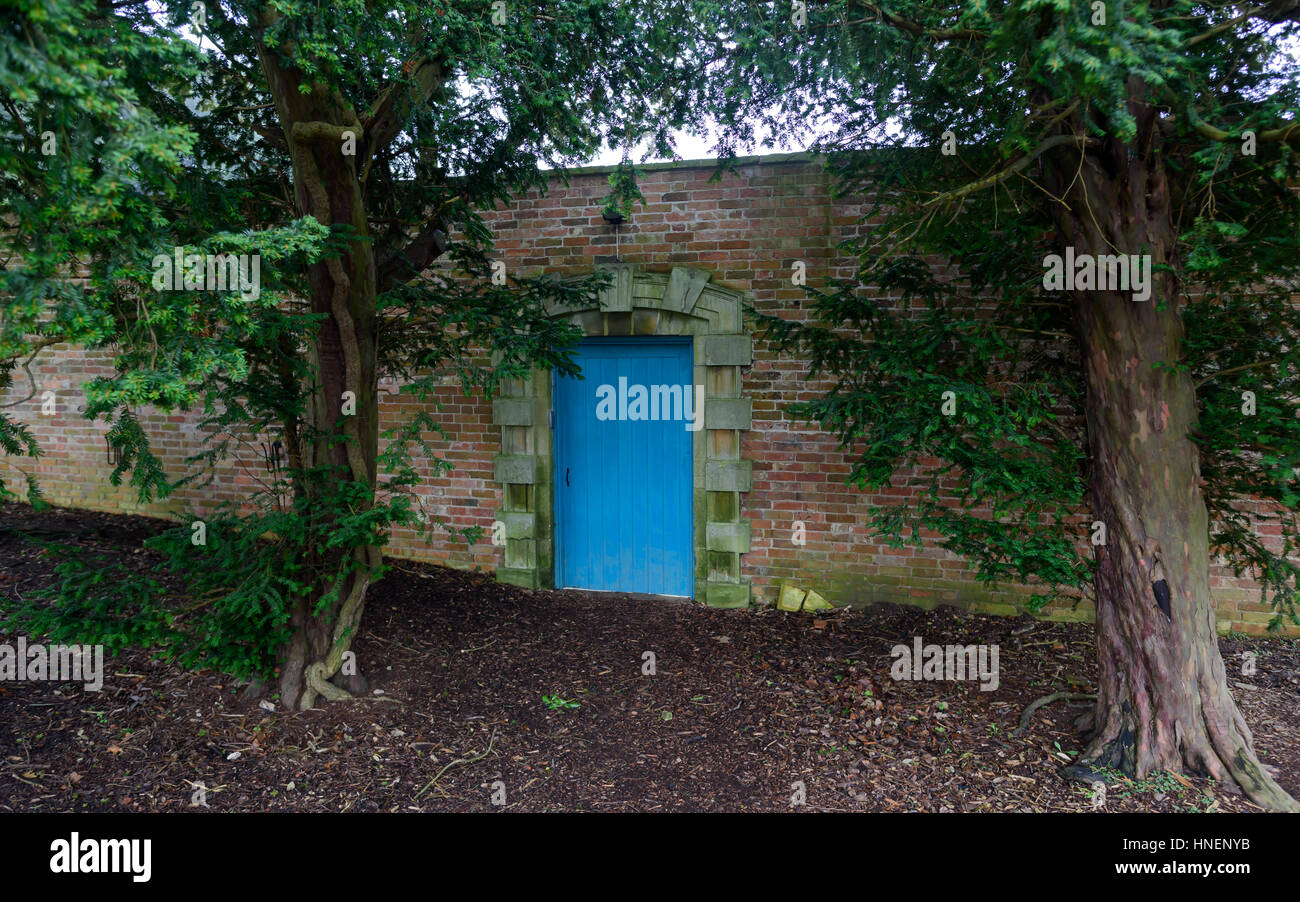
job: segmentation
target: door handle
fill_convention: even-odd
[[[566,487],[570,487],[570,469],[566,467],[565,477],[565,481]]]

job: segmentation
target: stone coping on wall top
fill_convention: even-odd
[[[758,165],[781,165],[820,162],[826,160],[826,155],[806,152],[785,153],[747,156],[733,158],[727,162],[725,168]],[[700,158],[687,160],[677,160],[634,164],[637,172],[646,172],[682,169],[712,169],[718,166],[718,158]],[[570,176],[609,174],[618,168],[616,164],[605,164],[570,168],[563,172]],[[551,178],[559,178],[561,170],[544,170],[553,174]]]

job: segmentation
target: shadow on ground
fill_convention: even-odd
[[[772,611],[720,611],[689,604],[569,592],[532,592],[498,584],[486,576],[402,561],[373,592],[356,650],[360,667],[379,694],[298,714],[238,699],[241,686],[217,673],[188,672],[135,651],[107,661],[104,691],[93,694],[74,684],[8,683],[0,686],[0,811],[192,810],[200,800],[211,810],[662,811],[666,810],[1001,811],[1094,810],[1088,788],[1063,781],[1055,771],[1080,749],[1072,722],[1087,703],[1057,701],[1034,712],[1023,735],[1013,735],[1029,703],[1054,691],[1089,692],[1095,676],[1092,626],[882,606],[823,618]],[[0,516],[0,597],[24,596],[49,583],[53,565],[23,534],[112,552],[147,569],[154,561],[138,545],[160,525],[148,519],[6,505]],[[1287,791],[1300,795],[1300,641],[1273,638],[1223,640],[1230,671],[1245,650],[1257,655],[1257,673],[1232,679],[1260,753]],[[1000,686],[984,693],[977,682],[894,681],[890,649],[920,636],[926,644],[999,645]],[[1254,810],[1241,796],[1204,780],[1159,775],[1110,785],[1104,810]],[[654,654],[655,674],[643,674],[647,651]],[[802,783],[806,806],[791,806]]]

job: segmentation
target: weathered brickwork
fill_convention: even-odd
[[[717,408],[718,425],[741,428],[708,429],[704,458],[750,462],[747,491],[696,493],[708,510],[696,543],[739,573],[709,573],[747,586],[751,603],[772,604],[787,580],[838,603],[898,602],[928,606],[945,602],[997,613],[1016,613],[1030,592],[1013,586],[989,589],[977,583],[965,562],[937,548],[929,535],[921,548],[889,549],[872,541],[866,523],[873,506],[896,503],[908,493],[902,481],[875,494],[846,487],[849,464],[831,436],[787,418],[787,404],[816,397],[826,386],[810,381],[803,362],[778,355],[755,338],[749,365],[709,366],[710,396],[738,401]],[[799,155],[748,160],[715,182],[708,162],[648,166],[640,179],[646,201],[618,231],[600,217],[609,170],[584,170],[489,215],[498,254],[510,273],[582,273],[621,261],[659,285],[698,273],[721,292],[737,293],[758,309],[794,317],[806,315],[805,293],[790,280],[795,261],[806,263],[809,284],[852,273],[852,261],[836,251],[840,241],[856,233],[861,202],[832,199],[829,179],[817,161]],[[440,457],[455,468],[439,476],[430,464],[422,496],[427,512],[455,527],[482,526],[485,534],[474,546],[439,534],[429,545],[405,531],[394,536],[388,553],[492,571],[502,569],[521,582],[550,572],[535,559],[551,551],[536,521],[527,488],[496,481],[498,456],[522,450],[534,455],[537,424],[512,423],[523,407],[494,405],[449,383],[440,391],[435,417],[451,438],[428,437]],[[159,513],[246,499],[266,475],[260,447],[251,442],[218,471],[211,487],[182,490],[165,504],[140,506],[130,486],[110,487],[102,426],[81,419],[81,384],[104,370],[105,357],[57,348],[32,367],[39,394],[15,411],[35,429],[44,453],[38,462],[17,462],[37,474],[50,501],[88,509]],[[1260,633],[1272,617],[1254,584],[1218,567],[1211,576],[1220,628]],[[183,455],[199,450],[201,437],[190,416],[144,418],[165,460],[180,474]],[[381,429],[397,425],[416,411],[415,401],[388,394]],[[490,542],[490,525],[509,511],[513,547],[495,547]],[[1091,600],[1052,608],[1054,618],[1091,619]],[[590,312],[579,315],[589,334],[612,334],[609,318]],[[40,417],[40,391],[55,390],[59,409],[54,417]],[[653,321],[629,312],[630,334],[654,334]],[[30,390],[20,370],[10,400]],[[12,463],[0,460],[7,479],[17,474]],[[803,523],[804,543],[794,542],[796,523]],[[716,599],[743,597],[720,589]],[[520,385],[514,398],[533,397]],[[740,385],[727,384],[733,367]],[[1087,537],[1082,512],[1078,535]]]

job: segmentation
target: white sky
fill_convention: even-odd
[[[677,131],[673,136],[678,159],[711,159],[717,155],[713,150],[716,137],[712,134],[702,137]],[[829,129],[814,128],[814,134],[808,136],[806,141],[799,144],[789,144],[784,141],[775,142],[770,146],[763,144],[754,147],[737,149],[741,155],[754,154],[770,154],[800,152],[807,149],[806,145],[824,133],[829,133]],[[607,148],[585,164],[597,166],[613,166],[620,162],[622,155],[622,148]],[[1282,49],[1295,65],[1300,66],[1300,42],[1287,40],[1282,42]],[[644,145],[631,155],[634,163],[651,162],[666,162],[671,159],[655,155],[643,161]],[[181,33],[187,39],[195,42],[198,36],[188,26],[182,26]],[[896,133],[896,126],[886,128],[889,132]],[[1285,26],[1272,26],[1280,30]]]
[[[679,160],[712,159],[717,155],[714,150],[715,138],[712,134],[705,138],[677,131],[673,136]],[[807,149],[803,145],[789,145],[783,142],[777,142],[774,147],[763,146],[742,150],[742,154],[770,154],[800,152]],[[595,166],[616,165],[622,160],[622,148],[607,148],[587,164]],[[644,146],[632,154],[633,163],[641,164]],[[669,159],[655,155],[643,162],[665,162]]]

